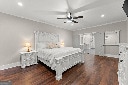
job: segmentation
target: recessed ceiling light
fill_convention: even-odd
[[[23,6],[22,2],[18,2],[19,7],[20,6]]]
[[[102,19],[105,15],[103,14],[101,15]]]

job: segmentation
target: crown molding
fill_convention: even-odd
[[[48,22],[41,20],[32,19],[21,16],[20,16],[13,14],[0,11],[1,13],[5,14],[16,17],[23,19],[24,19],[36,22],[41,23],[55,27],[59,28],[60,29],[69,30],[67,31],[71,31],[73,30],[62,28],[64,27],[57,26],[53,24],[49,24]]]
[[[73,30],[73,31],[84,30],[90,28],[98,27],[108,25],[120,22],[127,21],[127,17],[126,19],[117,21],[114,21],[112,22],[99,25],[88,27],[80,29]]]

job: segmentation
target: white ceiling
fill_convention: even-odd
[[[74,30],[86,28],[95,26],[100,25],[117,21],[125,20],[126,19],[126,15],[123,10],[122,8],[124,0],[99,0],[100,1],[100,2],[92,4],[91,6],[91,2],[92,3],[98,0],[68,0],[69,3],[68,4],[66,0],[0,0],[0,12],[9,14],[20,17],[36,21],[45,23],[62,28],[70,30]],[[67,20],[61,20],[56,18],[59,17],[66,17],[66,12],[71,9],[72,10],[73,16],[81,16],[81,15],[85,18],[81,19],[77,19],[76,21],[80,22],[78,23],[74,23],[73,25],[70,23],[65,23],[63,22]],[[50,14],[45,14],[46,11],[54,11],[65,12],[65,15],[56,15],[49,12],[48,13]],[[19,2],[20,2],[24,5],[22,7],[17,4]],[[84,6],[87,6],[83,9],[85,10],[77,9]],[[101,18],[102,13],[103,15],[104,13],[105,17]],[[104,1],[108,1],[108,3],[107,3]],[[76,11],[77,11],[77,13],[73,13]],[[89,3],[90,5],[88,6]],[[105,2],[105,4],[103,3]],[[78,12],[79,11],[81,12]]]

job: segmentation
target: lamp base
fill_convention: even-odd
[[[26,51],[29,52],[31,51]]]
[[[30,52],[30,49],[28,48],[27,52]]]

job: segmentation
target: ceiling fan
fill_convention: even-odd
[[[79,23],[73,19],[83,18],[83,16],[72,17],[70,12],[67,12],[67,17],[65,18],[56,18],[59,19],[67,19],[67,21],[63,23],[70,23],[74,22],[75,23]]]
[[[128,18],[128,1],[126,0],[125,0],[123,5],[123,9],[125,12]]]
[[[69,3],[69,0],[66,0],[66,1],[68,8],[67,12],[55,11],[43,11],[42,9],[42,14],[46,15],[50,15],[48,14],[53,15],[67,15],[67,17],[65,18],[56,18],[59,19],[67,19],[67,22],[70,22],[79,23],[73,19],[83,18],[83,16],[80,16],[74,17],[70,14],[73,14],[84,11],[92,9],[98,7],[108,4],[113,3],[119,1],[123,1],[121,0],[97,0],[89,4],[83,6],[76,9],[72,9],[72,8]],[[65,21],[64,23],[66,23]]]

